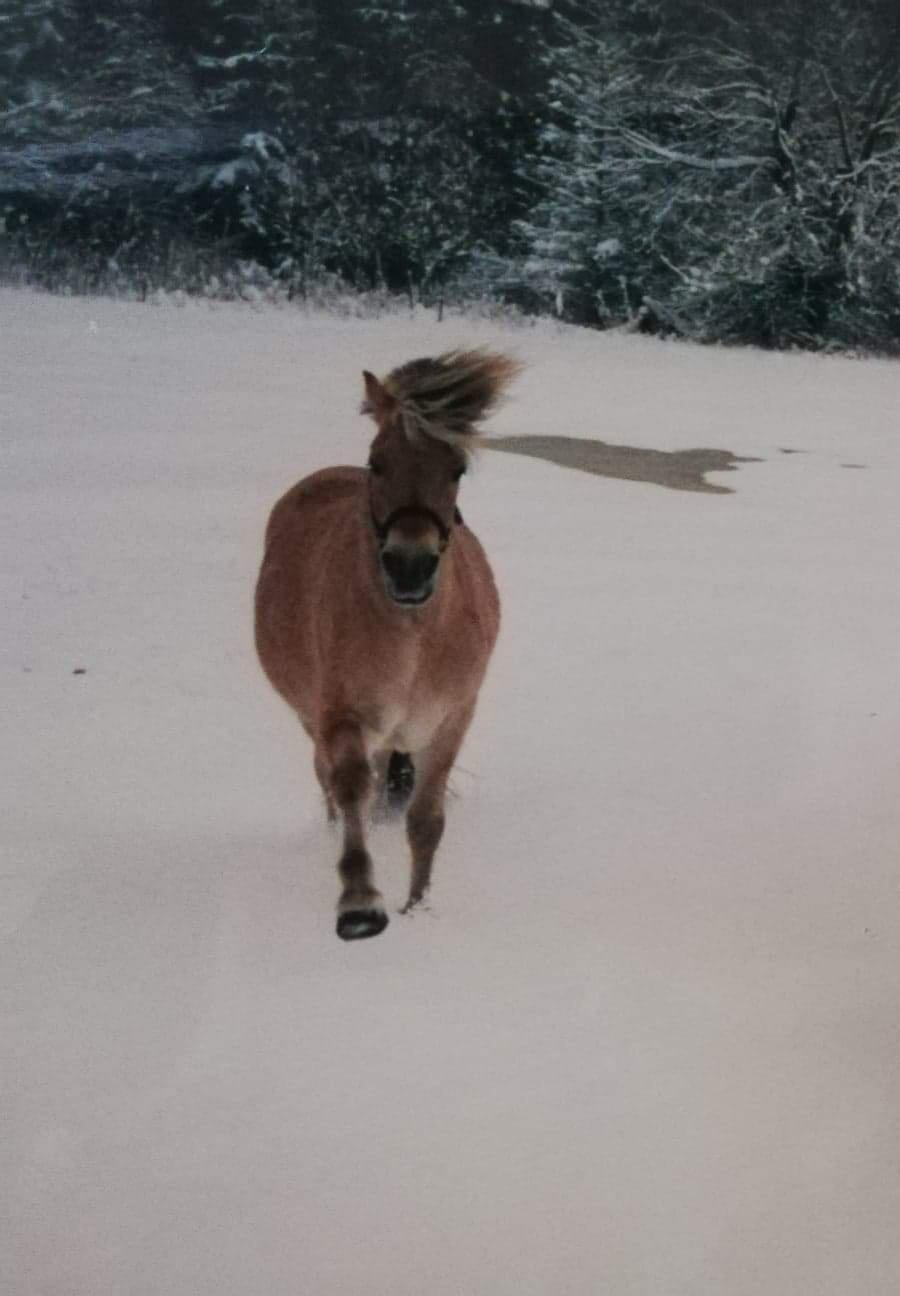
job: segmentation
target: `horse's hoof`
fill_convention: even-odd
[[[345,941],[368,938],[380,934],[388,924],[388,915],[383,909],[376,909],[358,908],[349,910],[340,914],[337,921],[336,931],[338,936]]]

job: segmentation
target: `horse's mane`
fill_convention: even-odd
[[[391,371],[383,381],[383,386],[397,402],[406,434],[411,439],[423,434],[448,442],[466,451],[478,440],[478,425],[495,410],[506,388],[522,367],[518,362],[505,355],[480,349],[466,350],[451,350],[436,357],[413,360]]]

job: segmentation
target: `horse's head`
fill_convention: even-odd
[[[459,483],[468,463],[465,449],[430,432],[422,419],[370,373],[365,372],[366,397],[362,409],[373,416],[379,429],[371,444],[368,463],[370,515],[377,542],[381,572],[388,596],[404,608],[425,605],[436,589],[442,555],[450,543],[457,517],[456,504]]]
[[[385,587],[394,602],[409,607],[424,605],[436,589],[442,555],[452,541],[459,482],[467,466],[469,452],[477,442],[478,424],[493,410],[504,388],[521,367],[509,357],[481,350],[447,352],[434,358],[415,360],[395,369],[382,382],[366,371],[363,411],[372,415],[378,428],[369,457],[369,504]]]

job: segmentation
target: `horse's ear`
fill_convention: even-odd
[[[361,413],[370,414],[378,424],[397,409],[397,401],[371,372],[363,370],[363,374],[365,389],[365,396],[360,408]]]

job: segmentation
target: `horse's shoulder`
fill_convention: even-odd
[[[466,559],[466,566],[472,578],[476,580],[495,593],[496,591],[493,578],[493,573],[485,551],[476,534],[465,524],[461,523],[458,528],[459,540]]]
[[[283,495],[275,505],[270,516],[267,534],[269,537],[285,523],[313,519],[319,512],[359,498],[366,479],[365,470],[359,467],[339,466],[319,470],[300,480]]]
[[[467,617],[473,625],[478,627],[478,637],[486,636],[492,645],[499,627],[500,611],[500,601],[492,569],[484,549],[475,533],[462,522],[455,530],[462,560],[458,569],[458,578],[461,583],[462,601]]]
[[[316,471],[295,484],[286,494],[279,503],[285,503],[290,507],[301,507],[307,504],[319,504],[326,505],[347,498],[358,496],[367,474],[363,468],[348,466],[337,466]]]

